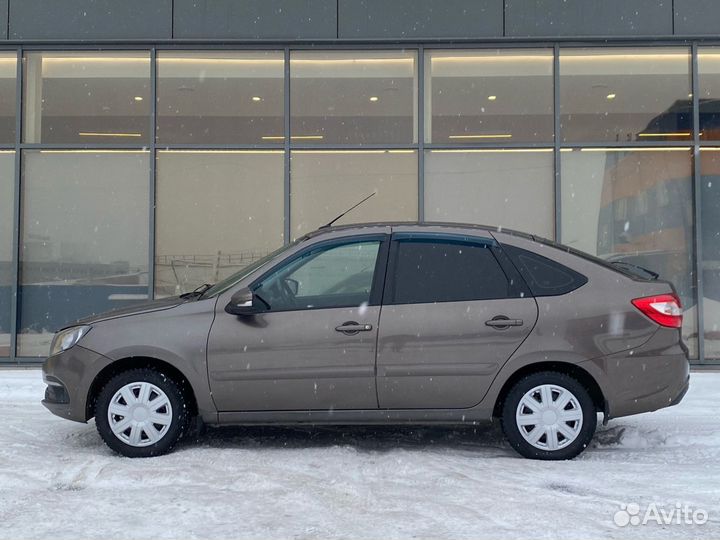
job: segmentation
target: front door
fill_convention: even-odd
[[[500,368],[525,339],[535,324],[538,312],[536,302],[519,283],[511,268],[502,266],[494,254],[498,248],[493,238],[470,238],[466,236],[400,233],[393,236],[387,282],[381,315],[377,365],[379,407],[391,409],[433,408],[469,408],[479,403]]]
[[[323,410],[342,409],[378,409],[375,376],[375,358],[381,294],[387,256],[387,235],[365,235],[358,237],[346,237],[313,245],[284,261],[249,286],[267,309],[253,316],[236,316],[226,313],[218,302],[216,317],[209,336],[208,371],[213,398],[219,411]]]

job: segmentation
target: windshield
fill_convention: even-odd
[[[222,280],[208,288],[202,295],[203,299],[218,295],[224,292],[253,272],[263,266],[276,257],[304,239],[298,239],[282,247],[245,267],[241,270]]]

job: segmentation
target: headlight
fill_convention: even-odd
[[[51,345],[50,356],[57,354],[70,348],[77,344],[80,340],[91,328],[90,326],[76,326],[61,331],[55,334]]]

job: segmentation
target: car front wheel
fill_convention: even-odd
[[[127,370],[113,377],[103,388],[97,398],[95,414],[97,430],[107,445],[116,452],[128,457],[149,457],[161,455],[170,451],[182,436],[188,425],[188,410],[185,396],[181,388],[171,379],[161,372],[149,368]]]
[[[574,458],[588,446],[594,434],[597,421],[596,409],[587,390],[579,381],[563,373],[547,371],[532,374],[521,379],[508,392],[502,408],[502,426],[507,439],[516,451],[526,458],[548,460],[562,460]]]

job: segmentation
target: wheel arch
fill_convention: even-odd
[[[502,413],[502,407],[506,397],[510,390],[519,380],[528,375],[539,372],[546,371],[553,371],[565,374],[574,378],[586,388],[597,410],[603,413],[607,418],[608,409],[606,399],[600,386],[594,377],[586,370],[577,364],[559,361],[542,361],[525,365],[514,372],[503,384],[496,398],[493,408],[492,416],[496,418],[500,417]]]
[[[195,391],[187,376],[175,366],[165,361],[152,357],[138,356],[124,358],[116,360],[104,367],[94,378],[88,390],[85,413],[86,421],[93,417],[97,398],[101,390],[110,379],[118,374],[132,369],[145,368],[154,369],[173,379],[181,388],[188,398],[189,412],[194,418],[199,412],[198,404]]]

